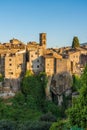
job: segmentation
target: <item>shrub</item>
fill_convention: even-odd
[[[14,121],[2,120],[0,122],[0,130],[16,130],[16,123]]]
[[[41,116],[40,119],[42,121],[55,122],[57,121],[57,119],[53,114],[49,112],[50,113],[47,113]]]

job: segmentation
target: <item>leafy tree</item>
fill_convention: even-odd
[[[25,77],[32,76],[34,74],[29,70],[27,70],[25,76]]]
[[[57,117],[57,118],[61,118],[62,116],[62,112],[61,114],[62,110],[61,112],[61,107],[59,107],[56,105],[51,101],[45,101],[44,107],[44,111],[48,113],[50,112],[51,113]]]
[[[50,127],[52,123],[51,122],[39,121],[31,121],[33,122],[29,121],[27,121],[21,124],[20,125],[18,129],[19,130],[49,130]]]
[[[82,85],[79,91],[79,95],[78,98],[76,98],[72,105],[72,109],[71,107],[68,111],[68,115],[70,122],[71,126],[77,125],[79,127],[83,128],[87,128],[87,66],[86,66],[83,73],[81,77],[81,85]]]
[[[84,83],[87,87],[87,64],[84,69],[83,74],[81,76],[81,81],[83,85]]]
[[[4,79],[4,78],[0,72],[0,81],[1,83]]]
[[[75,36],[73,39],[72,44],[72,48],[75,48],[80,46],[79,40],[78,37]]]
[[[73,75],[73,80],[72,91],[78,91],[81,87],[80,77],[76,75]]]
[[[7,120],[1,120],[0,123],[0,130],[17,130],[16,127],[17,127],[16,124],[17,126],[16,122]]]
[[[16,93],[16,94],[12,101],[14,103],[11,105],[15,105],[16,107],[20,105],[22,105],[20,106],[24,105],[25,101],[25,96],[20,92]]]
[[[70,126],[68,122],[68,120],[58,120],[57,122],[53,123],[52,124],[49,130],[70,130]]]
[[[41,121],[54,122],[58,121],[57,120],[57,118],[50,112],[45,114],[44,114],[40,117],[40,121]]]
[[[43,110],[43,106],[45,99],[45,93],[46,79],[46,75],[44,74],[34,75],[30,75],[30,74],[26,76],[26,73],[25,76],[22,82],[22,91],[24,94],[26,98],[26,103],[28,100],[29,103],[28,104],[32,104],[32,106],[30,105],[31,108],[33,105],[34,107],[36,103],[37,108],[42,108]]]

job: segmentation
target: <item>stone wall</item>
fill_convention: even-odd
[[[63,72],[67,71],[65,72],[71,72],[71,64],[69,59],[56,59],[56,74]]]

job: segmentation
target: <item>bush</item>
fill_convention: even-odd
[[[44,108],[45,112],[49,112],[56,116],[57,118],[61,118],[61,113],[62,115],[61,111],[60,107],[59,107],[56,105],[51,101],[46,101],[45,104]]]
[[[49,130],[70,130],[70,126],[69,125],[68,120],[59,120],[59,121],[52,124]]]
[[[18,129],[19,130],[49,130],[49,129],[51,125],[51,123],[50,122],[46,122],[36,121],[32,122],[28,121],[26,122],[22,124],[21,123]]]
[[[50,113],[47,113],[41,116],[40,119],[42,121],[55,122],[57,121],[57,119],[53,114],[49,112]]]
[[[4,79],[4,78],[0,72],[0,81],[1,83]]]
[[[15,122],[14,121],[2,120],[0,122],[0,130],[16,130],[17,127]]]

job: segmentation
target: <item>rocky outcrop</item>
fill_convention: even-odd
[[[51,88],[50,89],[53,94],[57,96],[59,104],[60,106],[62,102],[63,101],[62,96],[64,93],[67,95],[71,94],[72,80],[72,76],[67,72],[61,72],[63,73],[55,74],[53,77],[51,83]]]
[[[8,91],[17,92],[20,88],[20,83],[21,79],[19,78],[15,79],[5,79],[4,82],[3,88],[5,91],[7,87]]]

